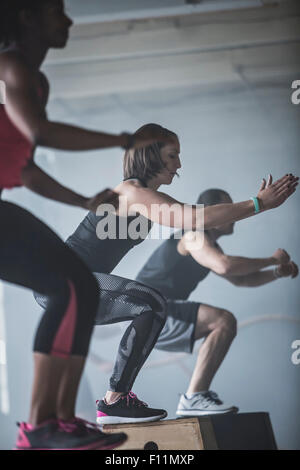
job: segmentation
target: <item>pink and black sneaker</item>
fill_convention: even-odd
[[[101,425],[123,423],[132,423],[156,421],[164,418],[167,416],[167,412],[162,409],[149,408],[147,404],[138,399],[135,393],[129,392],[121,396],[117,401],[112,404],[108,405],[104,399],[96,402],[97,406],[97,423]]]
[[[16,445],[16,450],[102,450],[113,449],[119,446],[126,441],[127,437],[125,433],[107,434],[103,433],[94,425],[76,417],[73,421],[67,422],[56,420],[50,420],[36,427],[32,427],[29,423],[19,423],[19,432]]]

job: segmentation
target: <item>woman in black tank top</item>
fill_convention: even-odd
[[[34,380],[29,422],[19,424],[17,443],[19,449],[45,449],[62,448],[66,449],[111,448],[124,441],[124,436],[107,435],[75,416],[75,404],[77,392],[93,329],[98,298],[97,286],[94,277],[79,257],[42,222],[19,206],[0,199],[0,279],[18,285],[41,292],[51,299],[40,323],[34,341]],[[36,145],[63,150],[86,150],[118,147],[127,148],[147,144],[165,136],[144,134],[137,139],[126,133],[118,135],[98,132],[48,120],[45,110],[49,92],[49,83],[40,69],[49,49],[65,47],[72,22],[65,13],[63,0],[0,0],[0,81],[5,84],[6,96],[5,104],[0,104],[0,190],[23,185],[42,196],[88,210],[94,210],[100,202],[113,198],[113,194],[107,190],[91,198],[80,195],[59,184],[40,169],[34,162],[34,150]]]

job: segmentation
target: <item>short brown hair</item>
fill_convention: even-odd
[[[212,188],[208,189],[201,193],[199,197],[198,196],[197,204],[202,204],[206,206],[215,205],[220,204],[221,203],[224,196],[230,198],[231,200],[229,193],[222,189]]]
[[[125,152],[123,163],[123,175],[125,179],[136,177],[140,178],[146,181],[155,176],[165,167],[161,159],[160,150],[164,147],[165,143],[159,142],[154,142],[156,143],[137,149],[130,149]],[[157,124],[150,123],[143,126],[136,131],[134,135],[136,135],[145,130],[154,131],[159,130],[164,132],[167,136],[178,139],[178,136],[173,132]]]

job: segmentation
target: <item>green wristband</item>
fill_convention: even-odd
[[[255,214],[260,212],[260,207],[259,202],[257,197],[251,197],[252,202],[253,200],[255,210]]]

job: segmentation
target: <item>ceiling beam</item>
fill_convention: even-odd
[[[197,14],[175,20],[165,19],[158,19],[151,21],[122,21],[106,24],[76,25],[73,30],[67,49],[51,51],[43,68],[50,79],[52,87],[51,97],[67,98],[95,96],[107,94],[193,86],[225,83],[240,84],[249,76],[254,81],[275,80],[283,80],[293,74],[300,74],[300,2],[289,0],[283,2],[277,7],[272,6],[234,13],[230,12],[203,15]]]
[[[73,64],[49,69],[47,74],[52,85],[51,90],[51,98],[80,98],[118,93],[150,91],[157,89],[167,89],[179,87],[227,85],[241,85],[246,77],[250,77],[252,82],[269,80],[273,82],[285,80],[290,76],[296,77],[300,76],[300,66],[299,62],[300,50],[300,44],[290,45],[255,47],[247,49],[236,49],[232,51],[222,51],[166,57],[162,60],[158,57],[149,57],[137,59],[128,59],[121,61],[107,62],[88,64],[85,68],[80,64]]]
[[[247,22],[241,21],[206,24],[177,27],[176,25],[168,25],[157,30],[148,29],[135,31],[127,30],[113,34],[102,35],[95,30],[94,35],[80,38],[73,37],[65,50],[54,50],[49,53],[45,66],[49,67],[77,63],[115,61],[133,58],[175,55],[205,52],[272,44],[300,42],[300,16],[283,18],[266,21],[256,20]]]
[[[174,18],[182,16],[187,16],[197,14],[203,14],[220,12],[245,10],[251,8],[257,8],[265,6],[263,0],[216,0],[207,2],[203,1],[184,5],[165,8],[161,7],[157,8],[123,11],[115,13],[92,15],[83,15],[74,17],[74,21],[75,25],[79,25],[88,24],[113,22],[122,21],[127,21],[146,20],[158,18]]]

